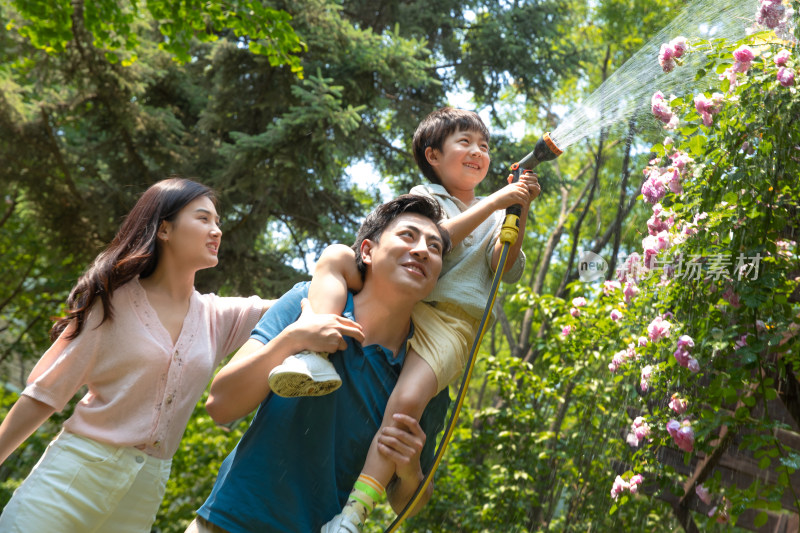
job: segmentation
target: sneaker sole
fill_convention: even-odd
[[[338,389],[342,384],[341,379],[332,379],[321,381],[315,381],[308,376],[304,374],[288,372],[281,372],[270,376],[269,381],[270,387],[273,392],[278,395],[284,397],[321,396],[329,394]]]

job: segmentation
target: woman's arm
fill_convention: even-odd
[[[55,409],[44,403],[22,394],[12,407],[0,425],[0,465],[4,462],[12,452],[16,449],[54,413]]]
[[[263,317],[264,315],[277,300],[273,299],[274,300],[268,300],[262,299],[262,307],[260,315],[261,316]]]

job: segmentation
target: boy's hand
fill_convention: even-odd
[[[510,183],[494,193],[489,197],[493,203],[495,210],[501,210],[516,204],[525,205],[531,201],[530,194],[528,187],[524,182],[520,181],[515,183]]]
[[[526,170],[520,177],[520,182],[523,183],[527,186],[530,196],[531,201],[539,196],[541,192],[541,187],[538,181],[538,176],[530,170]]]
[[[541,187],[538,181],[538,176],[531,170],[525,170],[523,174],[520,176],[519,183],[523,183],[527,186],[530,196],[530,201],[531,201],[539,196],[541,192]],[[511,183],[514,176],[510,174],[508,177],[508,182]]]

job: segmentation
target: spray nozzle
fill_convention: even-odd
[[[534,150],[527,155],[521,160],[511,166],[513,182],[518,181],[521,173],[525,170],[531,170],[537,166],[541,162],[554,160],[563,153],[553,140],[548,132],[544,134],[540,140],[535,145]],[[521,213],[522,206],[518,204],[507,207],[506,214],[506,221],[501,231],[500,241],[504,242],[514,242],[518,231],[519,217]]]
[[[537,142],[533,150],[521,160],[512,168],[520,168],[528,170],[532,170],[541,162],[554,160],[564,152],[555,143],[548,132],[544,134]]]

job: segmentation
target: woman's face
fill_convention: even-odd
[[[162,251],[164,255],[169,254],[177,264],[197,270],[216,266],[218,262],[218,252],[221,241],[222,232],[219,227],[219,217],[212,201],[207,197],[203,196],[194,200],[181,209],[173,221],[164,221],[159,232],[159,239],[162,245]]]

